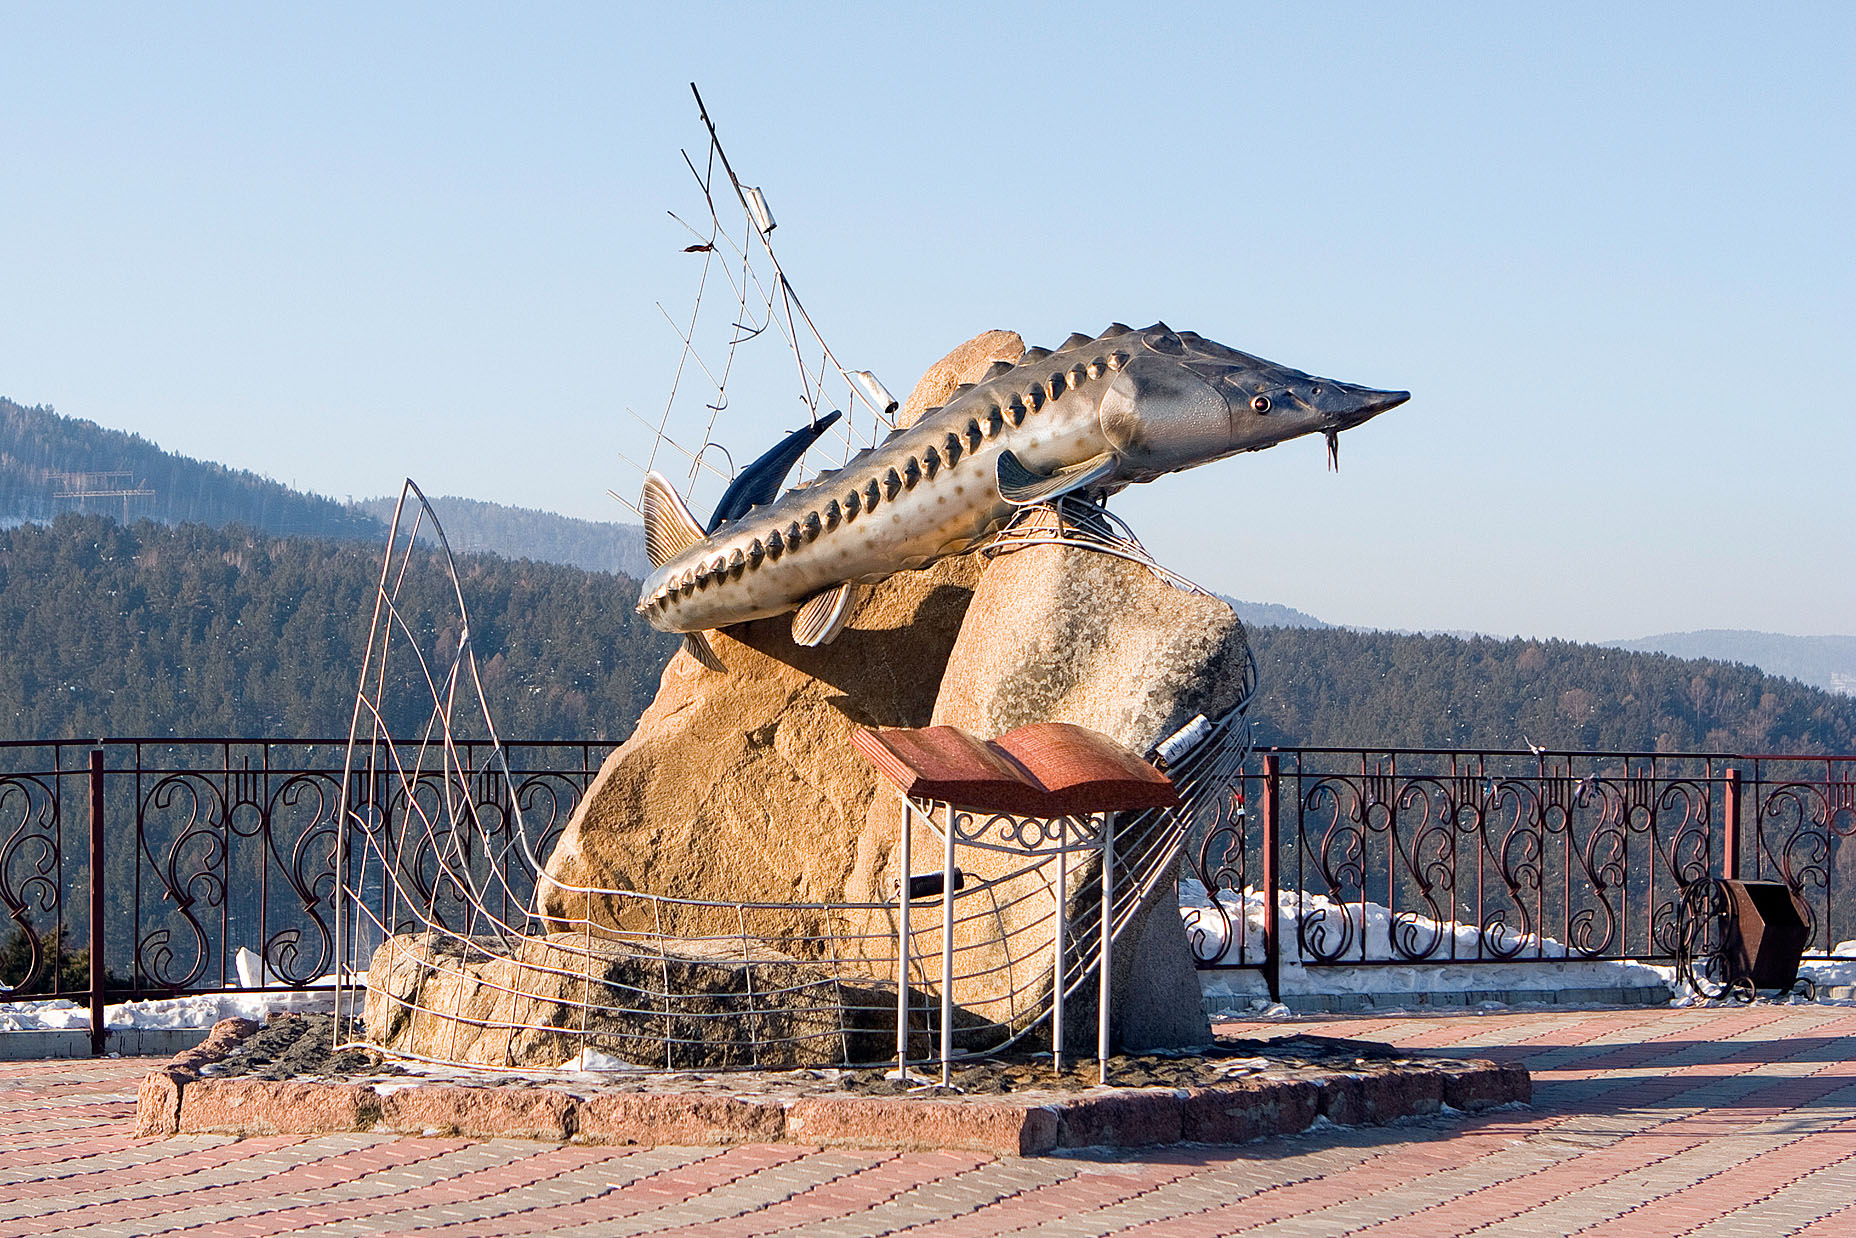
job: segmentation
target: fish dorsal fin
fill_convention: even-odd
[[[683,635],[683,651],[698,663],[708,670],[725,673],[727,669],[704,632],[691,632]]]
[[[679,495],[663,476],[653,471],[647,474],[640,503],[640,510],[644,520],[647,559],[654,570],[678,554],[704,539],[702,527]]]
[[[739,518],[754,507],[771,503],[779,496],[788,474],[806,452],[841,416],[839,409],[833,411],[788,434],[782,441],[740,472],[725,490],[706,529],[706,533],[714,533],[725,523]]]
[[[792,625],[793,640],[798,645],[812,647],[828,644],[841,632],[848,620],[856,599],[857,585],[848,582],[814,595],[795,613]]]
[[[1085,461],[1045,474],[1037,473],[1027,467],[1008,449],[999,455],[997,465],[997,482],[1000,495],[1005,501],[1021,506],[1045,502],[1102,480],[1113,472],[1115,461],[1113,453],[1104,453]]]

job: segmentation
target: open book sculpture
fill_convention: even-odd
[[[948,726],[857,731],[852,739],[859,752],[909,798],[949,803],[958,809],[1045,818],[1173,807],[1180,802],[1169,778],[1127,747],[1100,733],[1074,724],[1050,722],[1022,726],[992,741],[979,740],[961,728]]]

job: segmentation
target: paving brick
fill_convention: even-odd
[[[440,1230],[468,1234],[800,1233],[828,1238],[1014,1233],[1069,1237],[1113,1233],[1325,1235],[1347,1230],[1437,1238],[1473,1230],[1490,1235],[1561,1234],[1582,1224],[1603,1235],[1856,1234],[1856,1013],[1839,1007],[1767,1006],[1593,1011],[1545,1009],[1311,1018],[1223,1026],[1271,1036],[1298,1029],[1523,1063],[1536,1073],[1532,1109],[1440,1115],[1379,1127],[1325,1126],[1252,1144],[1034,1158],[816,1150],[793,1144],[635,1150],[489,1140],[390,1139],[380,1134],[232,1142],[211,1134],[135,1141],[124,1114],[151,1062],[21,1063],[0,1086],[0,1210],[0,1232],[108,1235],[161,1233],[365,1235]]]
[[[550,1233],[593,1216],[610,1225],[623,1225],[617,1218],[686,1200],[700,1191],[702,1182],[732,1180],[764,1161],[776,1162],[799,1154],[793,1149],[777,1149],[770,1158],[756,1159],[752,1150],[746,1154],[748,1164],[712,1149],[657,1149],[641,1151],[583,1149],[590,1163],[543,1181],[507,1183],[495,1194],[446,1206],[414,1206],[389,1218],[393,1232],[416,1232],[441,1226],[448,1235]],[[317,1234],[361,1235],[377,1232],[382,1222],[377,1214],[338,1227],[311,1231]]]

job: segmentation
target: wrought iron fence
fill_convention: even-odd
[[[1260,751],[1212,811],[1201,815],[1181,873],[1189,939],[1201,968],[1257,969],[1275,993],[1279,968],[1627,959],[1672,961],[1682,889],[1702,877],[1784,880],[1809,907],[1814,956],[1856,935],[1856,758],[1298,748]],[[103,1003],[242,989],[238,951],[250,950],[246,978],[311,988],[333,968],[333,852],[345,740],[127,740],[0,743],[0,981],[17,997],[68,997],[89,1003],[100,1048]],[[512,831],[514,804],[544,856],[598,769],[604,744],[505,742],[511,779],[489,772],[488,745],[461,742],[452,795],[467,795],[485,820]],[[354,783],[349,805],[359,818],[388,824],[407,813],[405,790]],[[397,858],[402,878],[445,907],[440,858],[412,849]],[[515,865],[503,890],[513,912],[530,896]],[[414,781],[421,794],[444,795],[437,772]],[[472,865],[493,865],[507,839],[494,839]]]
[[[1263,751],[1243,780],[1240,805],[1196,840],[1188,858],[1187,930],[1200,967],[1260,969],[1276,994],[1276,973],[1285,963],[1312,967],[1630,959],[1671,963],[1676,956],[1682,893],[1694,881],[1718,876],[1784,881],[1802,895],[1811,911],[1812,954],[1823,955],[1856,935],[1856,847],[1856,757],[1807,758],[1669,754],[1355,750],[1304,748]]]
[[[0,743],[0,980],[15,996],[82,998],[93,1007],[93,1037],[101,1042],[103,1003],[235,990],[268,984],[314,989],[334,967],[334,850],[346,752],[346,740],[128,739],[81,743]],[[548,848],[568,819],[607,751],[606,744],[525,742],[504,743],[511,778],[489,771],[490,744],[459,741],[454,746],[466,784],[451,790],[472,798],[485,819],[513,839],[515,804],[537,844]],[[409,810],[403,784],[350,784],[349,807],[358,817],[392,823]],[[437,884],[437,857],[416,852],[400,857],[407,881]],[[414,779],[415,795],[443,795],[435,772]],[[530,891],[516,888],[508,896],[523,901]],[[252,952],[241,975],[239,951]]]

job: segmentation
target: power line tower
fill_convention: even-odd
[[[134,486],[128,481],[134,474],[124,471],[52,472],[49,477],[53,488],[51,498],[54,506],[62,501],[75,502],[77,511],[85,511],[85,500],[122,498],[123,503],[122,523],[126,526],[129,521],[131,499],[139,497],[154,497],[155,489]]]

